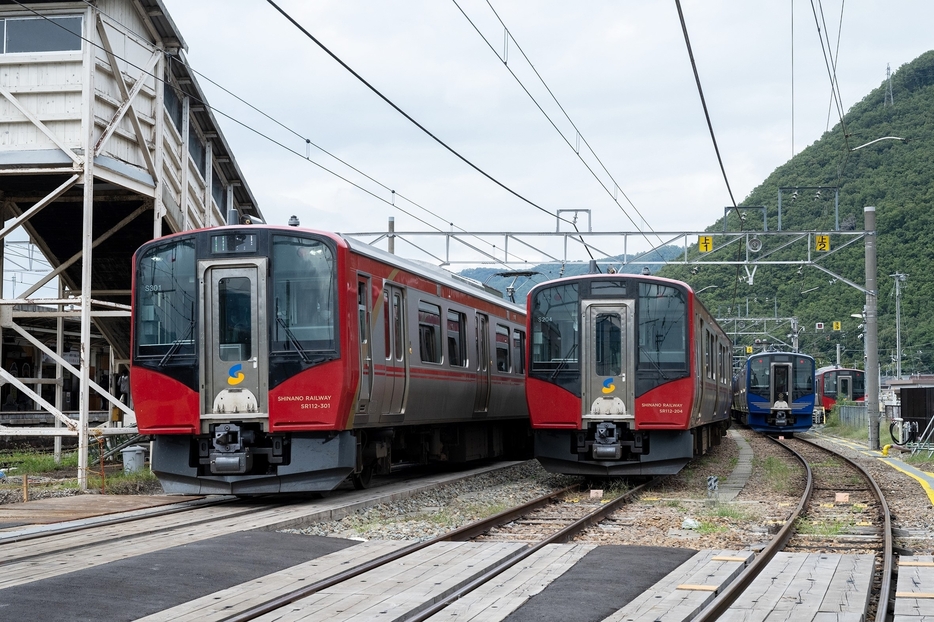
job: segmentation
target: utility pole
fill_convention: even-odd
[[[884,107],[894,106],[894,102],[891,79],[891,73],[890,66],[891,65],[887,64],[886,93],[885,91]]]
[[[875,207],[867,206],[864,209],[866,304],[865,333],[866,355],[866,367],[865,371],[866,391],[865,401],[867,410],[869,443],[870,450],[880,450],[879,429],[879,393],[877,309],[877,263],[876,240],[876,220]]]
[[[895,283],[896,291],[895,295],[896,301],[896,353],[895,357],[896,369],[896,378],[901,379],[902,374],[901,369],[902,352],[900,334],[900,284],[906,280],[908,275],[897,272],[888,276],[895,278]]]

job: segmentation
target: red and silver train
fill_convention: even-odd
[[[534,287],[528,295],[528,322],[530,357],[526,391],[534,438],[535,455],[548,471],[589,476],[641,476],[676,473],[690,460],[718,443],[730,424],[732,347],[730,340],[686,283],[657,277],[619,274],[593,274],[547,282]]]
[[[524,308],[509,303],[479,285],[439,269],[408,261],[341,235],[295,228],[254,225],[221,227],[181,233],[151,241],[134,254],[131,390],[140,433],[154,437],[152,465],[166,492],[253,494],[331,490],[349,477],[358,488],[365,487],[373,473],[385,473],[396,462],[466,461],[503,455],[530,445],[524,386],[526,332]]]
[[[865,402],[865,374],[863,370],[833,366],[818,368],[815,372],[816,400],[815,407],[815,421],[822,421],[838,401],[851,402]]]

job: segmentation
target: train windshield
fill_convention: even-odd
[[[639,348],[636,366],[641,370],[654,369],[686,370],[688,350],[686,346],[687,335],[686,308],[685,293],[679,289],[658,283],[641,283],[639,287],[638,328],[638,338]]]
[[[766,400],[771,400],[771,359],[764,356],[757,356],[749,360],[748,392]]]
[[[196,265],[194,240],[190,238],[152,247],[139,259],[136,287],[137,305],[135,335],[139,356],[182,357],[195,355],[196,337]]]
[[[814,393],[814,362],[811,358],[796,357],[793,372],[793,399],[799,399],[805,397]]]
[[[531,370],[563,386],[565,379],[569,383],[574,379],[579,377],[579,284],[571,283],[542,289],[536,293],[532,301],[532,353]]]
[[[336,325],[337,313],[336,290],[336,268],[333,251],[330,246],[319,240],[289,236],[277,235],[272,238],[273,319],[271,346],[272,351],[300,350],[299,352],[336,350]]]

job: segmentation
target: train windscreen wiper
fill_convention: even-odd
[[[575,342],[569,349],[562,359],[559,364],[555,369],[549,380],[554,381],[559,372],[566,366],[570,356],[574,353],[579,343]]]
[[[170,347],[159,361],[158,366],[163,367],[175,354],[184,343],[189,342],[195,325],[194,308],[193,302],[191,312],[189,326],[186,334],[182,337],[173,341]]]
[[[638,348],[640,355],[640,359],[648,362],[652,364],[652,365],[660,375],[663,380],[669,380],[669,378],[664,372],[656,360],[651,358],[652,352],[648,350],[643,346],[639,344]]]
[[[284,330],[289,341],[295,348],[305,363],[311,363],[312,361],[298,339],[297,339],[284,319],[280,316],[277,317],[277,322]]]

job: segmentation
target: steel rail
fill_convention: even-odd
[[[810,467],[802,456],[792,448],[769,437],[766,437],[790,451],[802,462],[807,472],[807,484],[805,493],[795,511],[773,540],[739,576],[732,582],[691,621],[694,622],[710,622],[717,619],[727,611],[732,604],[762,571],[777,552],[784,548],[793,533],[794,524],[809,501],[813,490],[813,479]],[[875,621],[883,622],[887,619],[893,564],[893,544],[890,512],[881,489],[869,473],[859,464],[831,449],[822,446],[798,435],[796,439],[828,452],[840,458],[861,472],[868,483],[881,507],[883,515],[883,560],[882,577]]]
[[[778,552],[785,546],[793,534],[795,523],[808,504],[813,492],[813,474],[810,467],[805,458],[793,449],[770,437],[764,436],[773,442],[784,447],[793,454],[799,460],[806,470],[806,483],[805,490],[797,506],[785,524],[768,546],[763,549],[761,553],[694,618],[691,622],[711,622],[718,619],[749,586]]]
[[[630,490],[619,497],[579,519],[552,535],[537,543],[531,545],[518,554],[503,561],[475,579],[427,607],[410,616],[403,618],[406,622],[421,622],[444,609],[448,605],[484,584],[519,562],[529,557],[548,545],[556,543],[566,542],[591,525],[601,520],[611,513],[637,493],[656,484],[661,478],[653,479]]]
[[[799,436],[799,440],[833,453],[848,462],[862,473],[870,485],[883,513],[883,533],[882,574],[877,609],[875,618],[876,622],[884,622],[888,619],[889,597],[893,575],[893,536],[890,510],[883,492],[878,484],[865,468],[854,461],[832,450],[817,444],[813,441]]]
[[[516,518],[550,503],[555,499],[567,493],[578,489],[577,484],[541,496],[526,503],[474,522],[427,540],[417,542],[350,568],[342,572],[279,596],[249,608],[223,619],[223,622],[245,622],[286,606],[296,601],[423,549],[439,542],[468,540],[488,531],[494,527],[511,522]]]

